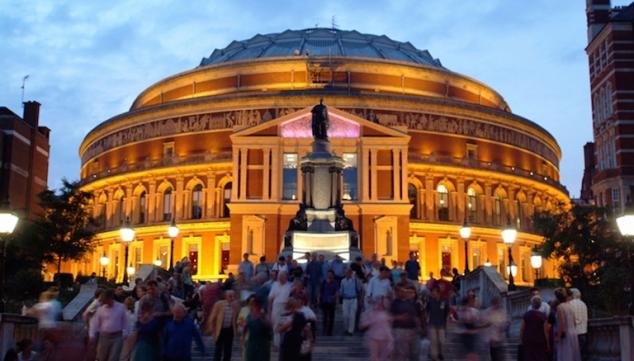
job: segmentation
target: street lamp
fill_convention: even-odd
[[[509,219],[507,226],[501,231],[501,235],[504,243],[508,245],[509,266],[507,267],[509,276],[509,282],[508,291],[515,291],[516,287],[514,282],[513,265],[515,268],[515,274],[517,271],[517,266],[515,266],[512,255],[512,246],[515,241],[517,235],[517,231]]]
[[[5,312],[5,305],[6,301],[4,292],[5,280],[6,247],[5,236],[10,234],[14,231],[18,221],[17,215],[9,210],[8,209],[8,202],[5,203],[0,211],[0,313]]]
[[[464,240],[465,265],[464,273],[466,274],[469,273],[468,256],[468,244],[469,238],[471,234],[471,228],[468,224],[467,222],[467,218],[465,217],[463,225],[460,229],[459,231],[460,235]]]
[[[106,268],[109,263],[109,258],[104,254],[100,259],[100,263],[102,267],[102,277],[105,278],[106,278]]]
[[[535,282],[536,282],[539,276],[539,270],[542,266],[543,262],[543,259],[541,255],[537,250],[538,249],[534,249],[530,258],[531,266],[535,271]]]
[[[174,240],[179,234],[179,229],[176,224],[174,217],[173,216],[171,222],[168,227],[167,232],[170,239],[170,253],[169,272],[173,272],[174,245]]]
[[[124,265],[128,265],[128,259],[129,243],[133,241],[135,237],[135,232],[130,223],[129,217],[120,229],[120,236],[125,245]],[[128,285],[128,273],[129,267],[126,267],[123,278],[123,283]]]
[[[162,263],[161,259],[157,258],[153,263],[156,267],[161,267],[162,265]]]
[[[129,265],[126,270],[128,275],[131,277],[134,275],[136,270],[134,266],[130,265]]]
[[[623,236],[632,239],[634,236],[634,215],[630,214],[624,214],[616,219],[617,224],[620,232]],[[630,260],[630,270],[631,274],[630,279],[631,284],[630,287],[630,296],[631,298],[629,308],[630,315],[634,315],[634,256],[632,246],[633,245],[629,244],[630,250],[629,254]]]

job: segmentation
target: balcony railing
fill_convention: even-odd
[[[504,173],[506,174],[519,176],[535,180],[552,186],[567,194],[568,194],[567,188],[558,182],[549,177],[537,174],[536,172],[515,167],[491,162],[485,162],[473,159],[463,158],[457,158],[450,156],[431,154],[433,155],[424,155],[409,153],[408,162],[421,164],[419,163],[434,165],[443,165],[482,170],[486,170]]]
[[[106,169],[102,171],[90,173],[86,178],[82,179],[82,183],[86,184],[94,181],[103,178],[126,173],[158,168],[185,165],[191,165],[211,163],[230,162],[232,158],[232,151],[224,151],[213,153],[208,152],[204,153],[197,153],[184,156],[175,156],[167,158],[155,159],[151,159],[147,158],[133,163],[124,163],[118,167]]]

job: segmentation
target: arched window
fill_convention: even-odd
[[[163,221],[171,221],[172,217],[173,201],[173,194],[172,189],[173,188],[169,187],[164,191],[163,196]]]
[[[139,216],[138,221],[141,225],[142,224],[146,222],[146,214],[147,204],[146,193],[147,192],[143,191],[142,192],[139,196]]]
[[[471,187],[469,187],[467,191],[467,209],[468,219],[469,223],[477,223],[477,194],[475,189]]]
[[[418,191],[417,187],[413,184],[409,183],[411,184],[408,184],[408,196],[410,203],[412,206],[410,213],[410,218],[413,219],[418,219],[419,217],[418,206],[419,203],[418,198]]]
[[[198,184],[192,189],[192,200],[191,219],[202,219],[203,191],[202,185]]]
[[[229,182],[224,186],[223,191],[223,208],[222,217],[227,219],[230,215],[230,210],[228,206],[231,200],[232,186],[232,184],[233,183]]]
[[[438,219],[442,221],[449,221],[449,195],[448,190],[445,185],[441,184],[437,185],[438,201]]]

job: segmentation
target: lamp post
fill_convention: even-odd
[[[543,259],[541,255],[536,248],[534,248],[530,259],[531,265],[531,266],[535,271],[535,283],[536,283],[539,276],[539,270],[542,266],[543,263]]]
[[[174,239],[178,236],[179,232],[179,229],[176,224],[174,217],[173,216],[171,222],[168,227],[167,232],[170,239],[170,255],[169,268],[169,272],[173,272],[173,268],[174,248]]]
[[[468,260],[469,256],[468,251],[468,246],[469,238],[471,234],[471,228],[468,224],[467,222],[467,218],[465,217],[463,225],[460,229],[459,231],[460,235],[464,240],[465,263],[465,267],[464,271],[465,275],[470,272],[469,271],[469,265]]]
[[[512,246],[515,241],[517,235],[517,231],[509,219],[507,226],[501,231],[501,235],[504,243],[508,245],[508,250],[509,264],[508,268],[509,278],[509,282],[508,291],[515,291],[516,287],[514,281],[513,267],[515,267],[515,272],[517,271],[517,267],[513,261],[512,252]]]
[[[634,236],[634,214],[624,214],[616,219],[617,225],[621,234],[625,237],[632,239]],[[634,315],[634,257],[632,245],[630,243],[629,248],[630,270],[631,274],[630,279],[630,296],[631,298],[629,308],[630,315]]]
[[[100,263],[102,267],[102,276],[105,280],[106,276],[106,268],[109,263],[109,258],[104,254],[100,259]]]
[[[8,210],[8,204],[4,204],[0,212],[0,313],[5,311],[6,298],[5,295],[5,274],[6,252],[6,244],[5,237],[13,232],[18,222],[18,218],[16,214]]]
[[[127,218],[126,221],[120,229],[120,236],[125,245],[124,266],[126,267],[124,270],[123,283],[128,285],[128,271],[130,267],[128,267],[128,259],[129,243],[133,241],[135,237],[135,232],[130,223],[129,218]]]

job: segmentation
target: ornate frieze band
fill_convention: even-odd
[[[88,146],[82,157],[82,164],[102,153],[114,148],[131,143],[165,136],[251,126],[300,110],[300,108],[276,108],[272,109],[246,110],[200,114],[155,120],[116,131],[97,140]],[[377,111],[367,109],[345,108],[340,109],[387,126],[406,126],[412,130],[428,131],[461,135],[469,137],[480,138],[512,145],[529,150],[542,156],[554,164],[558,165],[558,159],[556,153],[539,139],[518,131],[476,120],[413,112]]]

